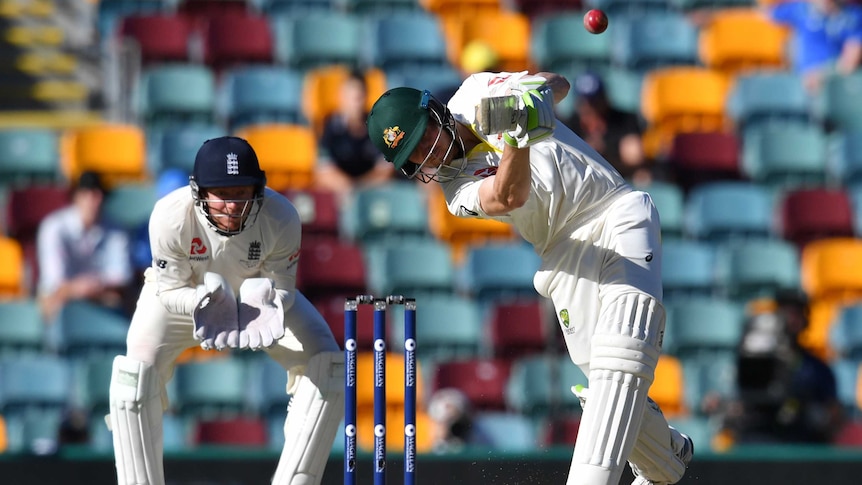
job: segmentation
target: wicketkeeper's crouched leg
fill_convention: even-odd
[[[659,356],[665,321],[664,309],[660,302],[645,293],[632,292],[618,296],[616,300],[604,306],[592,338],[589,377],[590,393],[584,407],[581,423],[568,478],[568,485],[617,485],[626,463],[634,449],[647,407],[647,394],[654,377],[654,372]]]
[[[344,413],[344,354],[339,351],[325,351],[313,355],[306,366],[293,368],[289,374],[288,393],[292,395],[284,426],[285,444],[273,481],[273,485],[316,485],[321,483],[324,470]]]
[[[162,394],[162,387],[158,373],[151,365],[125,356],[117,356],[114,360],[109,393],[110,399],[110,414],[108,418],[113,437],[114,452],[119,485],[164,485],[162,418],[163,409]]]

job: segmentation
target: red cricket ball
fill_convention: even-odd
[[[609,21],[607,16],[601,9],[592,9],[587,11],[584,17],[584,25],[587,31],[593,34],[599,34],[603,32],[607,29]]]

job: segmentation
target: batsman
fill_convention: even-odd
[[[319,485],[343,412],[343,356],[325,320],[294,286],[301,238],[301,223],[296,209],[285,197],[266,187],[266,179],[253,148],[242,138],[220,137],[205,142],[197,153],[188,186],[177,189],[156,202],[148,225],[154,263],[148,268],[127,336],[127,354],[115,357],[110,385],[110,419],[119,485],[164,485],[162,418],[168,403],[165,386],[172,377],[176,358],[186,349],[200,345],[204,350],[243,349],[263,351],[280,364],[289,376],[285,392],[292,395],[284,427],[285,445],[272,481],[274,485]]]
[[[570,357],[589,379],[589,389],[572,389],[583,403],[583,415],[567,481],[568,485],[618,485],[627,460],[636,476],[635,485],[676,483],[681,479],[694,452],[691,438],[670,427],[656,404],[647,397],[660,353],[665,322],[661,282],[661,249],[659,216],[648,194],[633,189],[594,149],[555,119],[554,105],[567,95],[570,85],[564,77],[554,73],[483,73],[469,75],[445,106],[429,92],[402,87],[389,90],[377,100],[367,118],[368,133],[387,158],[408,177],[441,184],[449,210],[455,216],[485,218],[510,223],[535,249],[543,261],[533,280],[536,291],[553,302]]]

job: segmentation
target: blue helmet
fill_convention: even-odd
[[[189,180],[195,205],[200,209],[217,233],[228,236],[238,234],[255,221],[261,206],[266,182],[265,172],[260,169],[255,151],[247,141],[241,138],[229,136],[224,136],[206,141],[197,152],[192,173]],[[234,216],[244,219],[238,230],[231,231],[220,228],[209,212],[206,201],[206,193],[207,189],[242,186],[254,186],[254,198],[236,202],[245,202],[247,207],[240,215]]]

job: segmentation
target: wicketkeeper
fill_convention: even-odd
[[[565,126],[556,122],[553,105],[567,95],[570,85],[564,77],[551,73],[485,73],[469,76],[445,107],[429,93],[406,87],[389,90],[378,99],[367,119],[368,133],[391,163],[411,178],[440,183],[450,212],[456,216],[486,218],[511,223],[543,259],[533,283],[540,294],[552,300],[571,359],[589,378],[589,399],[582,388],[576,391],[585,406],[568,478],[568,485],[617,485],[627,459],[636,475],[635,484],[672,484],[681,479],[694,451],[691,439],[669,426],[656,404],[647,398],[660,352],[665,322],[661,282],[661,247],[659,217],[648,194],[633,189],[597,152]]]
[[[110,416],[119,485],[164,485],[162,415],[168,404],[165,387],[173,373],[175,362],[181,351],[199,345],[207,350],[232,348],[264,351],[288,372],[287,393],[292,396],[284,427],[285,443],[272,483],[276,485],[319,485],[343,412],[343,354],[323,318],[294,285],[301,237],[301,223],[296,209],[286,198],[265,186],[266,179],[252,147],[242,138],[222,137],[206,141],[197,153],[189,186],[175,190],[157,202],[151,215],[149,230],[154,263],[146,270],[144,283],[127,337],[127,355],[115,357],[110,388]]]

